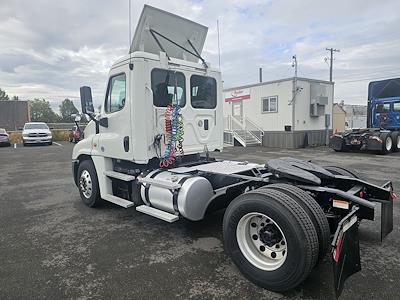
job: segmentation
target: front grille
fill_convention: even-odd
[[[45,137],[48,135],[45,133],[30,133],[29,132],[28,137]]]

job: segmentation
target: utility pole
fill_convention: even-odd
[[[292,67],[296,68],[295,69],[295,78],[297,78],[297,65],[298,67],[297,60],[297,56],[295,55],[293,55],[292,58],[293,59],[292,63]]]
[[[294,131],[295,129],[295,119],[296,121],[295,114],[295,107],[297,91],[297,69],[298,65],[297,61],[297,57],[298,56],[294,55],[292,57],[292,67],[293,67],[295,72],[294,75],[293,84],[292,99],[289,105],[292,105],[292,119],[291,130]]]
[[[325,49],[330,52],[330,82],[334,81],[333,80],[333,52],[340,52],[340,49],[328,48]]]

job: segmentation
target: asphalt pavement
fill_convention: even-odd
[[[0,148],[0,299],[176,299],[334,299],[332,269],[328,254],[320,265],[315,268],[307,280],[294,290],[283,294],[275,293],[259,288],[245,279],[224,252],[222,242],[222,225],[223,211],[212,214],[201,222],[191,222],[184,220],[169,224],[138,212],[133,208],[126,209],[110,204],[95,209],[84,206],[71,176],[71,155],[73,144],[59,143],[61,145]],[[341,299],[397,299],[400,292],[400,205],[396,200],[394,210],[394,230],[381,245],[379,217],[376,221],[363,221],[360,227],[360,240],[362,270],[347,281]],[[400,153],[383,156],[366,153],[336,153],[326,148],[313,148],[294,150],[269,149],[258,147],[246,148],[234,147],[212,155],[222,158],[262,163],[271,158],[286,156],[309,159],[324,165],[340,165],[354,168],[366,179],[376,183],[382,183],[387,179],[393,181],[395,190],[400,191]]]

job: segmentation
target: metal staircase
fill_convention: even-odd
[[[224,120],[224,143],[230,144],[234,145],[235,140],[244,147],[255,146],[262,145],[262,139],[264,132],[262,128],[257,125],[252,121],[246,117],[241,120],[231,116],[227,116]]]

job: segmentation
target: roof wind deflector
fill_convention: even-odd
[[[169,42],[180,48],[185,51],[201,60],[204,67],[207,68],[208,68],[208,66],[204,59],[203,59],[194,46],[189,39],[187,41],[192,48],[194,52],[191,51],[179,44],[175,42],[167,37],[156,31],[152,29],[149,30],[155,40],[162,51],[165,52],[169,60],[170,58],[168,54],[165,50],[161,43],[157,38],[156,35],[157,35],[163,38]]]
[[[173,14],[145,4],[136,27],[129,53],[138,52],[145,52],[159,55],[160,51],[164,52],[170,57],[197,63],[201,62],[205,63],[201,56],[207,34],[208,28],[200,24]]]

